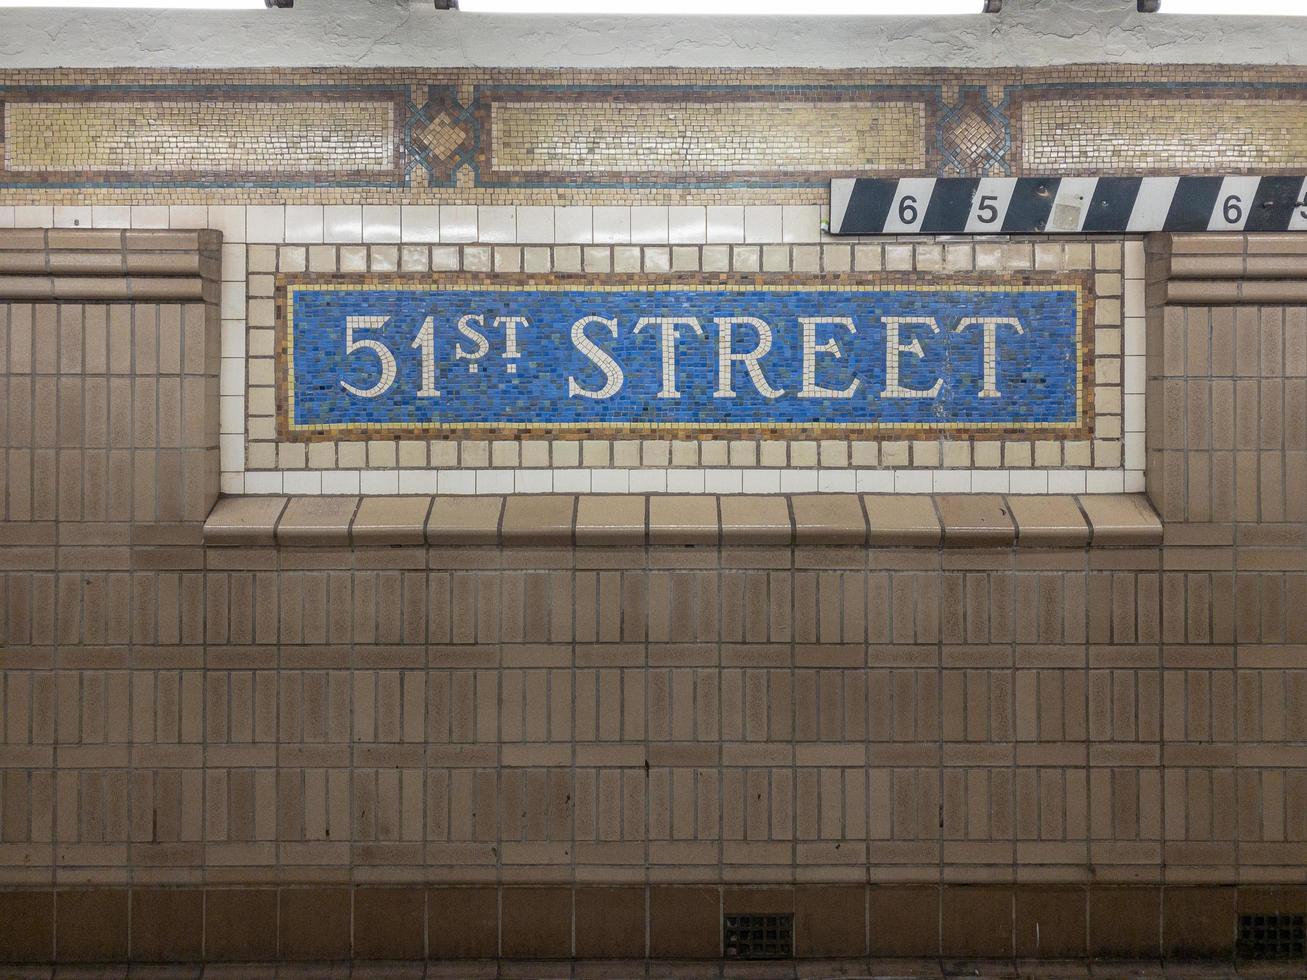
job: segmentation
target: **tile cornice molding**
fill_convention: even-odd
[[[51,229],[0,229],[0,301],[34,302],[113,301],[216,302],[222,235],[215,231],[132,230],[55,228]]]

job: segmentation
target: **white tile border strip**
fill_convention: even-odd
[[[370,495],[596,493],[635,494],[899,493],[977,493],[1066,494],[1144,492],[1143,472],[1120,469],[1086,470],[996,469],[992,470],[811,468],[807,469],[736,468],[613,468],[531,469],[461,469],[273,471],[222,474],[222,492],[227,494]]]
[[[1144,491],[1144,253],[1142,241],[1125,241],[1122,268],[1122,417],[1123,467],[1107,469],[992,469],[718,468],[498,468],[245,471],[245,253],[238,247],[223,252],[223,300],[221,490],[230,494],[305,494],[358,493],[370,495],[413,493],[785,493],[808,492],[1105,493]],[[484,234],[496,226],[495,242],[511,240],[508,229],[516,229],[518,242],[535,241],[546,229],[554,231],[552,245],[608,240],[631,226],[628,211],[644,224],[694,221],[704,211],[707,241],[747,242],[752,228],[767,227],[783,238],[788,227],[806,230],[787,241],[820,241],[820,206],[751,205],[704,207],[648,206],[629,207],[398,206],[349,205],[329,208],[326,237],[340,236],[345,219],[350,226],[344,237],[362,244],[386,244],[405,239],[404,228],[427,227],[441,242],[492,244]],[[276,228],[307,220],[301,209],[278,216],[275,208],[259,207],[260,238],[276,238]],[[222,206],[221,221],[233,235],[249,228],[249,208]],[[239,335],[241,345],[233,351],[226,341]],[[643,241],[651,236],[631,234],[629,239]]]

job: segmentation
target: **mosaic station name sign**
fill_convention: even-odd
[[[281,428],[288,439],[449,430],[759,430],[794,434],[787,430],[1074,429],[1084,426],[1086,288],[1078,281],[932,285],[817,281],[784,285],[750,282],[550,281],[367,282],[287,281],[281,294]]]

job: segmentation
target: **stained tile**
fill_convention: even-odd
[[[428,497],[368,497],[361,499],[350,529],[350,539],[356,545],[378,546],[397,545],[419,545],[424,543],[427,518],[433,501]]]
[[[206,960],[224,962],[264,962],[276,959],[278,954],[277,917],[278,896],[275,889],[214,888],[206,891],[204,939]]]
[[[353,956],[363,960],[406,960],[423,958],[425,952],[426,896],[422,888],[358,887],[353,893]]]
[[[1004,498],[996,495],[980,494],[959,495],[955,494],[937,495],[936,501],[943,527],[945,545],[957,547],[999,547],[1011,545],[1015,538],[1015,529]]]
[[[645,543],[646,531],[646,498],[637,496],[592,494],[579,497],[575,525],[575,537],[577,545],[641,546]]]
[[[501,898],[502,920],[502,956],[518,959],[555,959],[570,957],[572,942],[572,893],[570,888],[542,888],[508,887],[503,890]]]
[[[281,956],[288,960],[346,960],[351,954],[351,896],[348,887],[281,888],[278,915]]]
[[[927,494],[868,494],[862,496],[869,526],[869,543],[873,546],[896,547],[936,547],[942,539],[942,530],[933,499]]]
[[[343,545],[348,543],[348,534],[351,521],[360,502],[358,497],[291,497],[275,530],[278,543],[286,545],[308,546],[315,545]]]
[[[1150,545],[1160,543],[1162,534],[1161,522],[1146,497],[1140,494],[1117,495],[1113,494],[1086,494],[1078,499],[1091,524],[1094,544],[1100,546]]]
[[[468,960],[499,956],[499,896],[494,887],[469,887],[464,888],[433,888],[428,890],[428,956],[434,960]]]
[[[1161,892],[1157,887],[1120,886],[1091,889],[1089,905],[1089,951],[1091,956],[1121,958],[1157,958],[1161,952]]]
[[[787,501],[780,496],[740,495],[722,495],[720,502],[722,541],[723,545],[761,545],[782,546],[790,544],[793,539],[793,525]]]
[[[649,889],[649,954],[654,959],[711,959],[719,957],[721,953],[720,914],[720,896],[715,888],[663,886],[655,885]]]
[[[13,963],[29,963],[48,962],[53,958],[54,944],[54,895],[48,890],[0,891],[0,920],[7,924],[0,932],[0,962]]]
[[[575,927],[576,957],[584,959],[642,959],[645,953],[646,905],[644,888],[638,887],[577,887],[575,894]]]
[[[859,497],[851,494],[801,494],[791,497],[795,531],[795,543],[801,545],[864,545],[867,540],[867,522]]]
[[[649,498],[649,542],[654,545],[711,545],[718,543],[720,532],[716,498],[701,496],[655,495]]]
[[[930,886],[887,885],[873,887],[868,891],[871,956],[934,956],[939,954],[940,893],[938,887]]]
[[[427,541],[433,545],[457,546],[494,544],[498,542],[501,517],[504,507],[504,498],[500,496],[437,496],[433,502],[427,524]]]
[[[1084,547],[1089,541],[1089,527],[1074,498],[1060,495],[1014,495],[1006,498],[1011,515],[1017,527],[1017,544],[1023,547]]]
[[[64,963],[109,962],[126,960],[129,947],[128,892],[124,889],[70,889],[59,891],[56,896],[56,959]]]
[[[501,529],[501,536],[505,545],[553,546],[570,545],[574,540],[573,535],[577,498],[565,495],[516,495],[507,497]]]
[[[274,531],[287,503],[285,497],[226,497],[219,500],[205,522],[204,535],[206,543],[231,546],[250,545],[270,545],[274,543]]]
[[[194,888],[170,888],[166,889],[134,889],[131,898],[131,952],[134,959],[150,962],[188,962],[201,960],[203,945],[203,912],[204,892]]]

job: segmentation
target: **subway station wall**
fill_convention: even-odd
[[[0,961],[467,957],[720,956],[723,912],[793,913],[798,955],[1234,956],[1240,916],[1307,912],[1307,302],[1303,247],[1293,235],[833,239],[823,229],[829,176],[1305,172],[1307,73],[1293,68],[1074,66],[996,71],[3,71],[0,85]],[[721,520],[726,496],[783,498],[789,536],[745,546],[698,538],[589,546],[536,537],[372,545],[336,538],[216,546],[202,528],[219,497],[437,496],[693,495]],[[524,326],[516,359],[489,306],[483,355],[474,336],[447,330],[437,380],[482,385],[443,428],[422,415],[421,331],[439,290],[509,289],[502,316],[550,317],[572,358],[570,289],[623,333],[618,362],[632,391],[683,390],[689,400],[657,417],[625,402],[581,418],[563,415],[569,379],[595,393],[614,377],[595,358],[564,359]],[[824,323],[808,373],[800,332],[778,339],[763,381],[798,393],[806,386],[888,388],[884,316],[935,317],[941,338],[919,322],[899,385],[921,391],[942,377],[965,394],[881,430],[764,396],[745,361],[727,362],[746,430],[722,428],[720,316],[798,323],[840,289],[855,327]],[[1085,498],[1146,494],[1162,524],[1161,541],[1013,528],[995,543],[800,537],[806,514],[915,496],[933,515],[1038,495],[1093,520]],[[1077,400],[988,405],[982,327],[955,328],[971,315],[1011,316],[1047,332],[997,335],[997,365],[1043,369]],[[391,402],[342,401],[329,353],[375,337],[398,359]],[[645,297],[674,293],[706,337],[680,335],[671,379]],[[376,347],[361,348],[346,379],[361,391],[381,382]],[[693,309],[697,294],[747,288],[752,306]]]
[[[1143,262],[1139,239],[959,241],[838,240],[824,233],[830,177],[857,174],[998,176],[1012,174],[1293,171],[1301,70],[1186,67],[1078,66],[1063,69],[843,71],[786,70],[211,72],[33,71],[0,73],[5,129],[0,215],[18,225],[211,227],[224,232],[221,468],[224,493],[885,490],[908,491],[1139,492],[1144,480]],[[944,341],[979,310],[955,293],[982,284],[1080,288],[1083,308],[1074,348],[1060,353],[1077,364],[1075,424],[1043,411],[1057,384],[1005,415],[993,399],[987,430],[968,425],[948,403],[883,400],[887,336],[876,317],[842,345],[824,323],[813,345],[836,344],[820,358],[823,375],[852,347],[882,362],[849,406],[826,399],[796,414],[797,377],[774,411],[750,413],[738,399],[716,418],[684,412],[659,426],[597,425],[603,405],[526,429],[493,397],[479,427],[445,423],[394,440],[395,432],[356,426],[349,439],[287,437],[290,381],[282,356],[287,277],[359,279],[362,274],[436,280],[456,272],[591,278],[596,274],[661,276],[664,284],[701,288],[724,276],[813,275],[862,289],[896,284],[956,294],[936,312],[945,340],[913,326],[900,341],[923,346],[920,366],[909,349],[895,357],[925,390],[944,380],[944,402],[983,368],[982,330]],[[572,319],[521,330],[526,384],[549,333],[562,354],[540,370],[561,400],[577,405],[566,379],[588,364],[566,337]],[[999,361],[1038,380],[1051,367],[1040,332],[1004,330]],[[454,354],[456,319],[436,323],[439,373],[465,368]],[[822,426],[822,416],[894,418],[883,406],[910,408],[900,426]],[[369,367],[367,352],[348,365],[339,344],[330,365],[341,380]],[[953,348],[974,363],[948,376],[929,368]],[[1179,120],[1195,99],[1210,105],[1202,133]],[[1116,148],[1112,167],[1091,156],[1077,141]],[[1238,141],[1213,138],[1220,125],[1247,135]],[[789,317],[773,327],[797,338],[798,325]],[[738,303],[717,314],[750,316]],[[630,341],[637,317],[617,328]],[[486,365],[501,362],[498,336]],[[701,394],[721,386],[704,376]]]

